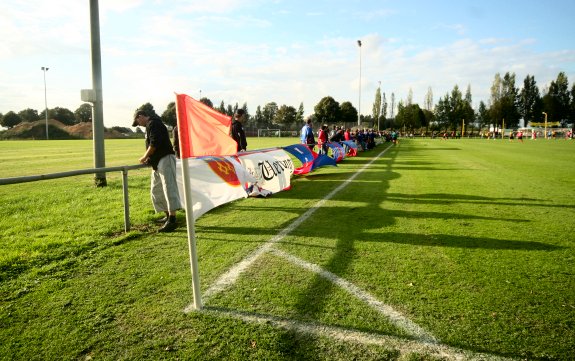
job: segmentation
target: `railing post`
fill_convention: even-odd
[[[130,228],[129,207],[128,183],[128,172],[125,168],[124,170],[123,168],[122,173],[123,194],[124,210],[125,232],[129,232]]]

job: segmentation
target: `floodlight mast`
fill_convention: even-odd
[[[94,157],[94,164],[95,168],[105,168],[104,134],[103,113],[102,84],[101,55],[100,40],[99,13],[98,0],[90,0],[91,45],[93,89],[95,93],[95,100],[93,104],[93,117],[92,121],[93,133]],[[95,176],[95,185],[98,187],[103,187],[107,185],[106,177],[106,173],[97,173]]]
[[[46,140],[49,140],[48,123],[48,116],[47,97],[46,78],[46,72],[50,69],[47,67],[42,66],[41,69],[43,72],[44,76],[44,80],[45,100],[45,112],[46,132]]]
[[[358,112],[358,127],[360,126],[361,102],[361,72],[362,68],[361,55],[361,50],[362,44],[361,40],[357,40],[357,43],[359,47],[359,93]]]

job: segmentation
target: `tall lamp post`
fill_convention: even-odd
[[[45,104],[45,111],[46,131],[46,137],[47,141],[49,139],[48,126],[48,114],[47,99],[46,80],[46,72],[50,69],[47,67],[41,67],[41,69],[43,72],[44,76]]]
[[[547,134],[547,114],[546,112],[542,112],[543,115],[544,113],[545,120],[544,118],[545,124],[545,132],[544,137],[545,135],[545,139],[548,139]]]
[[[361,40],[357,40],[357,43],[359,47],[359,94],[358,113],[358,128],[360,125],[361,103],[361,72],[362,68],[361,63],[361,50],[362,44]]]

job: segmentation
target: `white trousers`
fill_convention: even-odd
[[[153,206],[156,212],[172,212],[181,209],[181,205],[176,178],[176,157],[171,154],[161,158],[157,167],[157,170],[152,170],[151,179],[151,197]]]

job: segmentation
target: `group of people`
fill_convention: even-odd
[[[300,135],[300,142],[308,146],[313,151],[317,145],[318,150],[318,154],[327,154],[327,143],[331,142],[354,141],[360,150],[364,151],[369,150],[374,148],[376,144],[376,138],[380,138],[388,142],[392,142],[398,144],[399,133],[395,131],[385,131],[379,132],[373,129],[361,128],[353,131],[349,128],[344,129],[343,127],[334,125],[331,130],[325,123],[321,126],[317,134],[317,143],[316,141],[311,118],[308,118],[301,130]]]
[[[144,154],[139,160],[140,164],[145,164],[152,167],[150,192],[153,206],[156,212],[164,213],[164,217],[157,220],[161,225],[157,232],[172,232],[177,228],[176,211],[182,208],[176,178],[176,159],[179,155],[179,138],[176,126],[173,131],[174,143],[171,142],[168,130],[160,118],[155,112],[139,109],[134,113],[133,127],[140,126],[145,127],[145,142],[146,150]],[[231,127],[231,137],[237,142],[237,152],[247,151],[247,141],[243,126],[246,112],[242,109],[238,109],[234,115]]]

